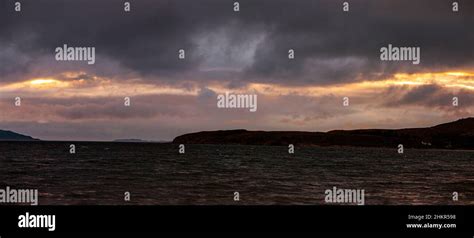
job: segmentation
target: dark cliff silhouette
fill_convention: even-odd
[[[325,132],[277,131],[268,132],[264,131],[230,130],[218,131],[207,131],[187,134],[176,137],[172,143],[187,144],[233,144],[256,145],[287,145],[291,144],[298,145],[339,146],[383,147],[395,147],[401,144],[409,148],[474,149],[474,118],[466,118],[452,122],[426,128],[392,129],[371,129],[349,130],[336,130]]]
[[[39,139],[32,138],[32,137],[20,134],[10,131],[0,130],[0,141],[36,141]]]

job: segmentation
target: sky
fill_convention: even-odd
[[[127,138],[138,138],[146,140],[170,140],[179,135],[196,131],[234,129],[294,131],[327,131],[337,129],[425,127],[472,116],[474,111],[474,0],[459,0],[459,12],[452,12],[452,0],[351,0],[348,13],[343,11],[343,0],[240,0],[240,12],[234,12],[234,0],[131,0],[131,12],[124,12],[124,0],[21,0],[21,12],[14,12],[14,0],[0,0],[0,129],[11,130],[45,140],[80,140],[103,141]],[[217,108],[217,96],[226,92],[241,94],[257,94],[259,110]],[[420,64],[414,64],[410,61],[380,61],[380,48],[390,45],[404,47],[420,47]],[[55,48],[64,46],[95,47],[95,64],[77,61],[55,61]],[[183,61],[178,58],[179,49],[184,49],[186,57]],[[290,48],[295,51],[295,59],[287,59]],[[130,107],[124,107],[124,97],[130,97]],[[459,106],[452,106],[452,97],[458,97]],[[15,97],[21,97],[21,106],[15,106]],[[343,106],[343,97],[349,98],[349,106]]]

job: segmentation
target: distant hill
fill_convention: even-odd
[[[10,131],[0,130],[0,141],[34,141],[39,139],[32,138],[32,137],[20,134]]]
[[[474,149],[474,118],[466,118],[452,122],[426,128],[392,129],[372,129],[350,130],[337,130],[326,132],[276,131],[269,132],[263,131],[232,130],[218,131],[206,131],[182,135],[175,138],[172,143],[187,144],[234,144],[257,145],[286,145],[290,144],[299,145],[340,146],[381,147],[395,147],[399,144],[412,148],[432,148],[455,149]]]

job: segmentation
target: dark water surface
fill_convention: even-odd
[[[398,155],[396,149],[319,147],[296,148],[295,154],[289,155],[287,147],[224,145],[186,145],[186,154],[178,154],[178,145],[146,143],[107,143],[75,142],[76,154],[69,154],[69,143],[61,142],[0,142],[0,187],[39,189],[39,205],[96,204],[102,205],[115,204],[157,204],[161,205],[230,204],[324,204],[325,190],[333,188],[365,189],[365,204],[474,204],[474,151],[422,150],[405,149],[404,155]],[[124,191],[131,192],[131,202],[124,202]],[[455,191],[459,193],[459,201],[453,203],[451,194]],[[235,191],[240,192],[240,203],[233,200]]]

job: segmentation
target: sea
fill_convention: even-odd
[[[38,189],[39,205],[353,205],[349,204],[328,204],[325,199],[328,191],[334,188],[364,190],[366,205],[474,205],[474,151],[405,149],[404,154],[399,154],[397,148],[297,147],[292,155],[286,146],[210,145],[185,145],[185,154],[179,154],[179,145],[168,143],[63,142],[39,141],[35,142],[0,142],[0,189],[8,187],[15,189]],[[75,154],[70,153],[71,144],[75,144]]]

